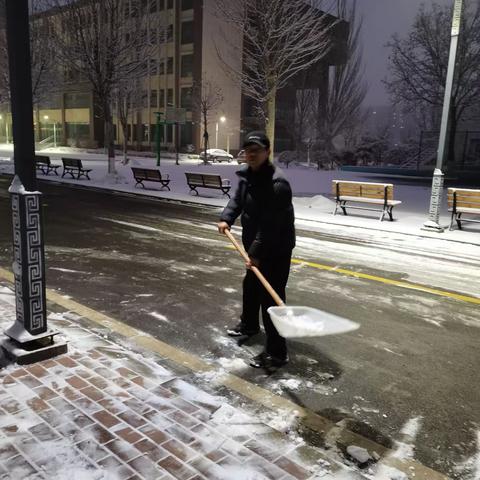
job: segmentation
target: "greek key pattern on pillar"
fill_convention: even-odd
[[[33,335],[42,333],[46,330],[45,275],[44,256],[41,225],[42,226],[40,193],[12,193],[12,200],[15,287],[17,294],[16,308],[17,312],[17,321],[23,323],[25,329]]]

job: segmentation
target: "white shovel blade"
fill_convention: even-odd
[[[276,328],[281,336],[288,338],[315,337],[349,332],[359,328],[359,324],[333,314],[308,307],[300,306],[276,306],[268,308],[268,311]]]

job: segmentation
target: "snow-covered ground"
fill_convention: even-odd
[[[337,171],[318,171],[314,167],[292,166],[284,171],[290,181],[293,190],[297,224],[308,229],[315,226],[310,222],[328,224],[338,233],[351,233],[355,231],[353,227],[377,231],[408,234],[427,238],[452,240],[480,245],[480,226],[475,224],[467,224],[463,231],[446,231],[441,234],[423,231],[421,227],[427,218],[430,196],[430,184],[411,182],[370,178],[360,173]],[[185,178],[185,172],[193,172],[216,173],[232,181],[232,193],[237,185],[236,171],[240,167],[235,163],[219,163],[204,165],[197,159],[184,154],[180,155],[179,166],[175,165],[175,156],[163,154],[160,170],[164,174],[168,174],[171,180],[170,185],[171,191],[161,189],[158,183],[146,183],[147,188],[136,187],[131,171],[132,166],[156,168],[156,159],[142,156],[129,155],[130,161],[128,165],[123,165],[121,156],[117,157],[116,168],[119,175],[113,176],[107,175],[107,160],[102,150],[97,153],[66,147],[46,149],[39,153],[50,156],[54,164],[61,165],[61,156],[81,158],[86,168],[91,168],[91,182],[85,179],[77,180],[52,175],[48,176],[41,175],[42,179],[142,195],[223,207],[229,199],[218,190],[199,189],[199,196],[190,193]],[[354,211],[350,216],[332,215],[335,205],[331,198],[332,179],[343,179],[361,181],[380,181],[395,184],[395,198],[401,200],[402,204],[394,210],[394,222],[387,221],[379,222],[377,212]],[[13,173],[12,145],[0,145],[0,173]],[[445,226],[449,224],[449,216],[446,204],[446,192],[443,196],[441,221]]]

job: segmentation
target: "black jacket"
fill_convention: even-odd
[[[231,226],[241,213],[242,235],[243,244],[250,257],[259,259],[290,254],[295,245],[294,211],[292,203],[292,192],[289,182],[284,176],[282,171],[268,162],[265,162],[258,172],[254,172],[246,165],[236,172],[239,177],[239,184],[234,196],[225,207],[220,219],[226,222]]]

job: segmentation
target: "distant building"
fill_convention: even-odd
[[[162,148],[174,149],[177,144],[181,150],[192,144],[197,152],[201,149],[203,130],[198,118],[192,112],[192,85],[199,85],[206,80],[212,80],[221,88],[224,99],[223,104],[210,117],[208,128],[211,148],[215,147],[218,140],[218,148],[238,150],[244,131],[259,127],[249,100],[225,71],[218,58],[217,49],[222,49],[221,27],[226,25],[215,15],[215,0],[119,0],[127,3],[130,7],[141,5],[144,12],[151,17],[147,40],[157,47],[149,60],[149,72],[144,81],[142,94],[143,102],[142,108],[132,118],[127,130],[129,148],[148,150],[154,149],[156,121],[155,112],[162,112],[164,118],[168,107],[184,108],[186,112],[184,125],[162,125]],[[52,137],[54,129],[59,143],[82,147],[96,147],[102,145],[104,137],[103,122],[88,83],[79,78],[71,71],[58,71],[58,90],[36,105],[34,118],[37,141]],[[320,63],[311,67],[300,80],[300,76],[292,81],[289,86],[278,93],[277,104],[278,119],[276,140],[278,149],[292,148],[291,121],[295,114],[295,97],[298,88],[316,88],[324,92],[328,91],[328,66],[342,64],[346,59],[345,42],[349,24],[339,21],[332,33],[333,47],[329,55]],[[123,143],[122,130],[116,120],[115,139],[117,144]],[[8,116],[4,105],[0,122],[0,138],[5,128],[2,124],[2,119]],[[241,68],[242,58],[232,58],[230,62]],[[45,15],[53,15],[49,10],[38,16],[37,22]],[[237,38],[240,45],[243,39]]]

